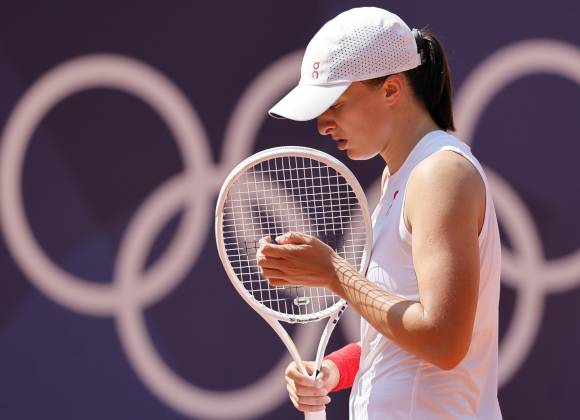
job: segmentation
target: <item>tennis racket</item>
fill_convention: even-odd
[[[291,230],[316,237],[331,247],[342,257],[362,273],[366,272],[369,261],[372,239],[371,219],[363,190],[350,170],[334,157],[314,149],[302,147],[279,147],[262,151],[244,160],[231,171],[221,189],[217,203],[215,219],[215,232],[218,251],[225,270],[234,287],[248,304],[272,327],[285,345],[299,369],[304,375],[308,375],[301,355],[281,322],[294,323],[308,323],[328,318],[318,346],[312,378],[316,377],[322,363],[326,347],[332,332],[347,305],[345,301],[325,288],[294,286],[271,286],[261,274],[256,259],[260,238],[269,235],[274,243],[276,237]],[[325,411],[304,414],[306,419],[326,419]]]

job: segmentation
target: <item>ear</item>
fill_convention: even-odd
[[[402,74],[395,74],[387,77],[383,83],[381,87],[384,97],[387,101],[389,105],[393,105],[398,102],[402,94],[402,92],[405,87],[405,85]]]

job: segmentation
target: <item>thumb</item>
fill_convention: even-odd
[[[279,244],[305,244],[311,242],[311,236],[296,232],[291,231],[277,237],[275,241]]]
[[[258,244],[259,246],[271,243],[272,241],[270,236],[265,236],[261,238],[260,237]]]
[[[315,362],[313,361],[304,361],[304,365],[308,374],[310,375],[313,373],[315,365]]]
[[[338,385],[340,378],[340,373],[336,365],[331,360],[325,359],[322,363],[321,367],[320,372],[317,376],[317,380],[318,380],[325,384],[328,388],[332,390]]]
[[[320,378],[320,372],[315,378],[311,378],[314,372],[315,366],[315,362],[313,361],[304,361],[304,365],[306,369],[309,379],[312,380],[313,384],[319,384],[322,382],[316,380]]]

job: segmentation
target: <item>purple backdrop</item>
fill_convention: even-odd
[[[314,146],[344,160],[331,143],[317,135],[314,124],[266,119],[264,111],[298,79],[299,52],[321,25],[341,11],[368,3],[349,1],[270,2],[137,2],[104,0],[99,2],[10,2],[0,14],[0,123],[3,128],[0,151],[2,236],[0,244],[0,417],[10,419],[175,419],[216,417],[277,419],[300,418],[284,395],[280,366],[287,362],[284,348],[270,328],[243,303],[227,280],[214,248],[212,210],[223,175],[247,154],[267,147],[289,144]],[[580,355],[580,227],[575,219],[580,212],[577,129],[580,100],[579,2],[568,0],[541,2],[419,2],[372,2],[400,14],[411,26],[430,26],[446,45],[453,73],[459,135],[469,142],[491,175],[505,247],[500,325],[501,335],[500,402],[505,419],[575,418],[579,417]],[[382,168],[379,158],[367,163],[348,163],[369,193]],[[353,314],[333,336],[330,351],[355,336]],[[338,393],[328,410],[329,418],[346,418],[348,394]],[[23,169],[21,183],[16,175],[20,163]],[[310,330],[296,329],[296,334],[308,336]]]

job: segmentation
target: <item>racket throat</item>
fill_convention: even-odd
[[[305,375],[309,376],[306,369],[304,362],[293,340],[288,332],[283,328],[279,320],[272,319],[266,316],[262,316],[277,334],[286,347],[292,358],[298,367],[301,372]]]

